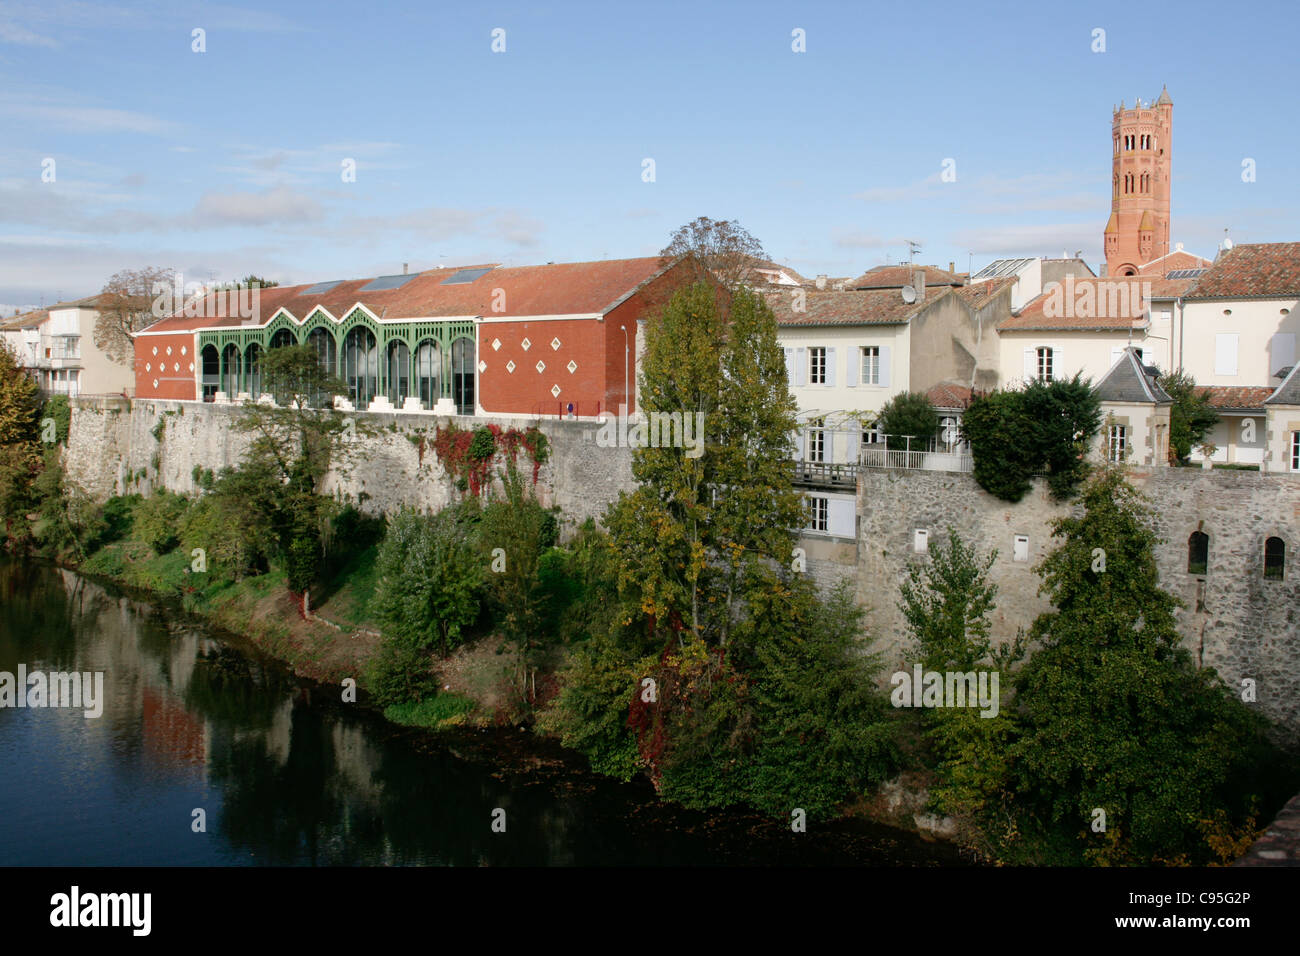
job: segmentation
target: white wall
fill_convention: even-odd
[[[792,394],[797,402],[801,419],[813,413],[840,412],[878,412],[893,395],[909,390],[909,325],[859,326],[801,328],[787,327],[779,329],[778,340],[785,351]],[[860,347],[873,346],[880,348],[880,385],[860,385]],[[809,378],[809,350],[818,347],[827,349],[827,383],[814,385]]]
[[[1164,344],[1159,341],[1148,342],[1140,330],[1134,332],[1131,338],[1127,332],[1064,332],[1056,331],[1034,332],[1012,330],[1000,332],[1000,382],[1007,384],[1024,381],[1026,374],[1027,354],[1040,347],[1053,348],[1053,378],[1071,378],[1079,370],[1096,385],[1117,361],[1123,349],[1130,344],[1142,349],[1144,362],[1150,363],[1149,347],[1158,355]]]
[[[1277,385],[1281,380],[1273,375],[1281,366],[1294,364],[1300,331],[1300,315],[1296,313],[1297,299],[1238,300],[1184,303],[1182,320],[1183,367],[1200,385],[1255,386]]]

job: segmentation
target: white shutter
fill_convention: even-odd
[[[1234,333],[1221,333],[1215,335],[1215,374],[1223,376],[1237,376],[1237,357],[1238,335]]]
[[[862,367],[861,369],[863,351],[861,347],[856,347],[848,350],[846,358],[846,387],[856,387],[862,380]]]
[[[1063,350],[1058,347],[1053,347],[1051,353],[1052,380],[1059,380],[1067,378],[1066,368],[1063,362]]]
[[[852,499],[828,498],[828,522],[827,529],[830,534],[842,537],[853,538],[855,534],[856,501]]]
[[[807,382],[808,363],[807,352],[807,348],[795,348],[795,372],[794,385],[800,387],[805,386]]]
[[[1270,376],[1282,369],[1295,364],[1295,358],[1296,342],[1294,333],[1277,333],[1272,338],[1270,349],[1270,367],[1268,371]]]
[[[858,451],[860,434],[855,430],[852,427],[845,435],[845,462],[849,464],[856,464],[858,460]]]
[[[796,460],[802,461],[804,458],[804,449],[805,445],[804,438],[804,431],[802,426],[795,432],[795,452]]]
[[[1023,368],[1025,382],[1031,381],[1037,377],[1036,358],[1036,350],[1031,347],[1024,349],[1024,363]]]
[[[891,355],[892,349],[888,346],[881,346],[879,350],[879,385],[885,387],[889,387],[891,379]]]
[[[795,379],[795,353],[794,348],[784,348],[788,386],[793,386]]]
[[[825,354],[826,367],[825,372],[825,384],[829,387],[834,387],[836,383],[837,349],[832,347],[826,349]]]

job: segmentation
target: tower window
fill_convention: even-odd
[[[1188,574],[1206,575],[1208,566],[1208,548],[1209,540],[1208,535],[1200,531],[1195,531],[1190,535],[1188,543]]]
[[[1264,556],[1264,578],[1269,579],[1282,580],[1284,576],[1285,558],[1285,545],[1282,539],[1277,537],[1270,537],[1265,541]]]

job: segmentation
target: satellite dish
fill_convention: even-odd
[[[910,304],[915,302],[917,298],[916,290],[910,285],[905,285],[901,290],[901,294],[904,302]]]

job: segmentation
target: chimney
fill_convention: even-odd
[[[913,269],[912,276],[912,285],[916,292],[918,302],[923,301],[925,297],[925,273],[924,268]]]
[[[408,274],[409,267],[409,263],[403,262],[403,275]]]
[[[824,290],[827,283],[828,275],[824,274],[821,274],[816,277],[815,283],[818,290]]]
[[[949,273],[955,274],[955,261],[950,261],[949,268]]]

